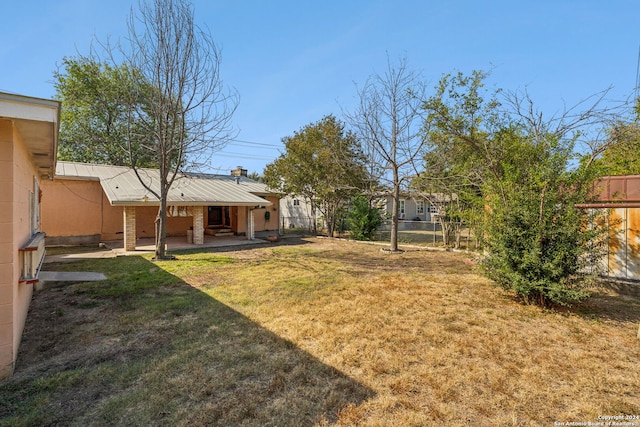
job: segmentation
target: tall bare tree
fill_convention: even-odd
[[[392,196],[392,222],[390,242],[390,251],[398,251],[399,200],[401,191],[417,173],[416,162],[422,161],[422,153],[425,142],[421,135],[421,128],[423,124],[423,113],[422,104],[425,98],[426,88],[419,75],[408,68],[406,58],[401,58],[398,64],[394,66],[388,58],[387,69],[383,75],[373,75],[366,82],[363,87],[358,89],[359,102],[354,111],[346,114],[349,121],[358,134],[362,147],[362,151],[368,158],[370,165],[369,170],[386,189],[385,193],[379,195]]]
[[[132,100],[146,99],[144,103],[136,102],[129,105],[130,123],[138,123],[137,127],[130,127],[127,137],[131,148],[138,146],[133,142],[152,140],[142,147],[152,154],[154,166],[158,168],[160,175],[159,185],[153,185],[144,174],[138,173],[139,159],[133,149],[129,149],[129,162],[144,187],[160,201],[156,224],[156,259],[165,258],[167,203],[168,192],[181,170],[204,162],[209,159],[213,151],[225,145],[234,133],[230,120],[237,106],[238,98],[236,93],[225,88],[220,73],[220,52],[209,33],[194,22],[194,11],[190,3],[184,0],[148,0],[139,2],[139,11],[132,10],[128,23],[128,37],[125,42],[115,47],[106,44],[109,56],[115,63],[119,58],[128,68],[144,77],[145,85],[131,86]]]

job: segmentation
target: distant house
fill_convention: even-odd
[[[446,207],[452,200],[456,200],[456,195],[450,195],[439,193],[435,193],[427,195],[417,196],[406,194],[401,195],[399,202],[399,219],[409,221],[427,221],[434,222],[438,221],[438,217],[444,214]],[[388,217],[391,217],[393,208],[392,204],[393,200],[391,196],[386,196],[379,205]]]
[[[43,228],[47,233],[47,245],[96,243],[103,241],[123,239],[125,250],[135,250],[137,237],[155,237],[155,221],[160,201],[142,185],[130,167],[65,162],[59,161],[54,179],[43,186],[46,191],[42,204],[43,216]],[[239,168],[228,175],[194,174],[181,174],[172,185],[168,197],[167,236],[192,236],[193,244],[204,244],[205,235],[231,234],[252,239],[258,234],[278,231],[278,196],[267,190],[266,186],[246,177],[246,170]],[[154,188],[159,181],[159,171],[152,169],[144,169],[139,172],[144,180]]]
[[[318,220],[317,216],[319,212],[314,213],[310,203],[308,203],[306,199],[298,196],[286,196],[280,199],[280,225],[283,230],[294,229],[300,229],[313,230],[314,222]]]
[[[0,93],[0,377],[10,376],[13,371],[34,285],[38,280],[39,269],[44,256],[44,235],[41,231],[41,187],[45,180],[52,178],[55,170],[60,107],[60,102],[5,93]]]

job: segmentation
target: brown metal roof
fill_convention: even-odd
[[[640,202],[640,175],[626,175],[622,176],[609,176],[603,177],[595,184],[595,188],[598,195],[598,200],[604,202]]]
[[[190,174],[180,174],[174,182],[169,191],[167,204],[175,206],[207,206],[211,205],[234,206],[261,206],[272,205],[269,201],[259,196],[272,194],[267,190],[265,185],[244,177],[235,177],[228,175]],[[159,206],[159,200],[141,184],[133,169],[127,167],[58,161],[56,171],[56,178],[90,180],[99,180],[104,191],[111,205],[144,206]],[[160,171],[154,169],[138,169],[140,176],[148,186],[159,194]]]

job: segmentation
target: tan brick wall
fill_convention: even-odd
[[[123,210],[124,234],[124,249],[127,251],[134,251],[136,247],[136,207],[125,206]]]
[[[204,244],[204,206],[193,206],[193,234],[194,244]]]

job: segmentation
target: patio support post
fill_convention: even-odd
[[[135,206],[124,206],[123,210],[124,232],[124,247],[125,251],[136,251],[136,210]]]
[[[204,206],[193,206],[193,243],[199,245],[204,244]]]

